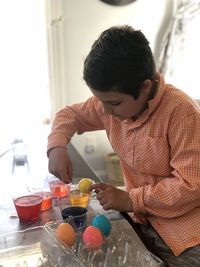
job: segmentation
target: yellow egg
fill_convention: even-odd
[[[57,237],[61,240],[67,245],[70,247],[75,243],[76,239],[76,234],[72,226],[68,223],[61,223],[57,228],[55,232]]]
[[[79,183],[79,191],[83,193],[88,193],[89,191],[89,186],[94,182],[90,179],[88,178],[84,178],[80,180]]]

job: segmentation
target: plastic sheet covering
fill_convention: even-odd
[[[183,52],[184,48],[184,43],[186,36],[186,31],[188,22],[189,22],[198,15],[200,15],[200,0],[173,0],[173,9],[171,19],[166,30],[164,34],[163,41],[162,39],[157,65],[158,70],[163,74],[166,79],[170,78],[173,74],[174,69],[175,69],[174,65]]]

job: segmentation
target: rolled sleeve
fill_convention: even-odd
[[[148,213],[145,209],[144,202],[144,188],[142,187],[138,187],[140,188],[133,189],[129,192],[129,196],[132,201],[133,205],[133,211],[135,214],[148,215]]]

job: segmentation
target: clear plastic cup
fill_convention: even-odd
[[[27,188],[27,191],[16,193],[12,196],[13,200],[20,222],[25,223],[34,223],[38,221],[40,217],[40,213],[43,199],[43,192],[41,191],[30,192]]]
[[[83,193],[76,189],[71,191],[70,190],[69,198],[70,204],[73,206],[79,206],[85,208],[87,208],[89,204],[91,196],[91,193]]]
[[[50,189],[52,193],[55,198],[67,197],[69,195],[70,189],[71,184],[66,184],[61,181],[61,180],[56,177],[52,175],[50,176],[48,176],[48,180]]]
[[[51,209],[52,207],[53,200],[53,196],[52,192],[48,191],[44,190],[46,191],[43,191],[43,198],[41,207],[41,211],[45,211]]]
[[[61,213],[64,221],[66,221],[73,225],[73,226],[76,231],[80,231],[84,230],[87,225],[87,216],[88,210],[85,208],[78,206],[69,206],[61,210]]]
[[[49,187],[49,186],[48,182],[43,181],[42,179],[38,181],[37,180],[31,181],[29,181],[27,185],[28,191],[34,194],[36,192],[40,192],[40,190],[43,194],[43,198],[41,207],[41,211],[45,211],[50,209],[51,208],[52,208],[53,199],[53,195]]]

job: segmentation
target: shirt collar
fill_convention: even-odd
[[[165,91],[165,84],[163,76],[160,74],[157,75],[158,79],[156,90],[156,93],[153,99],[151,99],[148,103],[148,114],[150,114],[156,109],[160,102],[162,98]]]

